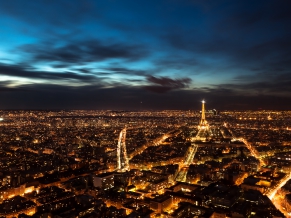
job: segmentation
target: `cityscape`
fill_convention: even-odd
[[[291,0],[56,0],[0,0],[0,218],[278,218],[291,217]]]
[[[201,103],[201,110],[195,111],[166,110],[160,111],[116,111],[108,110],[98,111],[94,110],[88,111],[1,111],[1,162],[0,217],[158,217],[172,218],[185,217],[288,217],[291,213],[291,128],[290,111],[219,111],[207,108],[204,99]]]

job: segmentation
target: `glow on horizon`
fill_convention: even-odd
[[[27,78],[22,77],[8,76],[1,75],[0,78],[0,82],[5,82],[7,83],[6,87],[11,87],[11,88],[19,86],[28,84],[32,84],[35,83],[35,80]]]

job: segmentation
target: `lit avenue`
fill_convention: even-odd
[[[61,111],[0,111],[0,155],[0,217],[38,217],[45,218],[52,217],[61,218],[78,217],[155,218],[220,217],[291,217],[291,111],[272,111],[268,110],[246,111],[220,111],[207,107],[207,101],[202,100],[200,111],[190,110],[186,111],[174,110],[152,111],[75,110]]]

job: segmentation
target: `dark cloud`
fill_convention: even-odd
[[[147,85],[149,86],[144,86],[145,89],[151,91],[151,92],[160,93],[164,93],[169,91],[173,89],[172,87],[166,86],[159,86]]]
[[[59,63],[55,64],[50,65],[54,68],[69,68],[70,66],[70,65],[62,63]]]
[[[188,87],[191,82],[191,79],[189,78],[176,79],[172,79],[168,77],[162,77],[148,76],[147,79],[147,81],[154,85],[150,85],[143,87],[146,89],[153,92],[159,93],[163,93],[171,90],[180,89]]]
[[[54,85],[35,85],[24,85],[20,87],[9,88],[4,92],[0,92],[1,109],[102,109],[125,110],[140,110],[140,102],[143,101],[143,110],[168,109],[200,110],[201,104],[201,100],[206,99],[206,109],[228,110],[265,109],[289,109],[291,106],[291,101],[290,97],[272,95],[256,94],[255,95],[239,94],[233,91],[229,93],[228,89],[219,88],[219,87],[206,90],[197,89],[191,90],[173,90],[160,95],[150,92],[141,87],[117,86],[109,88],[105,88],[99,85],[89,86],[73,87]]]
[[[8,65],[0,64],[0,75],[16,77],[28,78],[29,79],[50,80],[72,80],[70,79],[78,80],[84,82],[91,82],[98,81],[98,77],[91,75],[82,75],[72,72],[66,72],[68,71],[62,72],[46,72],[37,70],[32,68],[28,68],[27,66],[12,65]]]
[[[167,77],[160,77],[148,76],[147,79],[149,82],[163,86],[167,86],[177,88],[184,88],[188,86],[188,85],[191,81],[191,79],[189,78],[176,79],[172,79]]]
[[[92,71],[92,69],[84,68],[79,69],[81,68],[75,70],[78,70],[79,72],[86,73],[91,73]]]
[[[260,72],[253,75],[249,75],[241,76],[238,79],[240,83],[234,84],[222,84],[218,86],[221,87],[228,87],[231,89],[237,90],[245,93],[249,93],[251,95],[255,93],[263,93],[266,95],[276,95],[285,96],[283,95],[290,96],[291,94],[291,71],[287,72],[277,72],[275,73],[271,71],[272,72]]]
[[[197,59],[194,55],[190,55],[188,54],[184,56],[180,55],[169,55],[160,58],[154,62],[156,67],[156,71],[163,71],[163,69],[172,69],[179,70],[183,71],[191,69],[201,65]],[[196,74],[195,71],[191,70],[192,73],[193,71],[193,74]]]
[[[25,53],[31,57],[31,61],[38,62],[57,62],[57,65],[64,66],[69,64],[74,65],[80,65],[92,62],[92,63],[99,62],[109,59],[121,59],[124,61],[135,61],[148,55],[147,49],[140,45],[135,45],[128,43],[106,42],[102,42],[96,39],[94,40],[90,40],[74,41],[70,43],[60,46],[51,42],[49,43],[45,42],[41,44],[25,45],[20,47],[19,50]]]
[[[127,81],[132,82],[144,82],[144,80],[140,79],[127,79]]]
[[[64,1],[52,2],[47,0],[36,2],[27,2],[20,0],[15,0],[14,2],[8,1],[1,2],[1,6],[0,9],[1,13],[11,16],[29,24],[30,25],[50,25],[56,27],[62,28],[70,26],[71,27],[83,21],[84,19],[89,18],[93,19],[100,18],[101,14],[97,12],[100,7],[95,7],[94,1],[90,0],[84,0],[80,2]]]
[[[150,71],[140,70],[131,69],[124,67],[109,67],[105,68],[102,68],[102,69],[110,72],[116,74],[133,75],[144,76],[151,72]]]

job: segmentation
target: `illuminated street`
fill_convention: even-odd
[[[286,217],[291,217],[291,214],[286,212],[286,209],[283,205],[283,202],[284,196],[277,194],[278,190],[282,188],[286,183],[287,182],[291,179],[291,173],[290,173],[286,175],[279,183],[275,185],[275,187],[268,191],[266,194],[277,208],[283,213],[284,213]],[[283,209],[284,207],[285,209]]]
[[[238,140],[243,142],[249,150],[251,152],[252,156],[253,156],[260,161],[260,166],[263,166],[267,164],[263,161],[263,160],[261,156],[260,156],[255,148],[244,138],[239,138]]]

